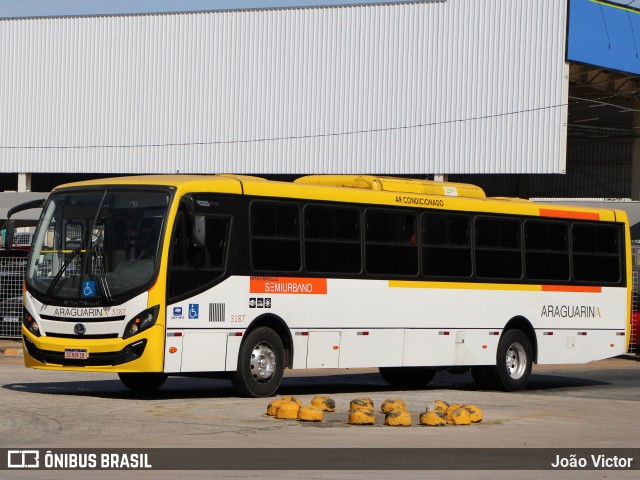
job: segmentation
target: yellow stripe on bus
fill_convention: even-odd
[[[602,288],[598,286],[549,285],[521,284],[504,284],[482,283],[448,282],[412,281],[390,280],[388,284],[390,288],[422,288],[445,289],[480,290],[498,290],[521,291],[569,292],[594,293],[601,293]]]

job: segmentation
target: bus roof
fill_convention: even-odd
[[[302,177],[292,182],[274,181],[247,175],[148,175],[105,178],[65,184],[55,188],[54,191],[69,188],[94,187],[111,185],[130,186],[163,186],[175,188],[180,195],[190,192],[196,193],[211,192],[268,197],[385,205],[508,214],[514,214],[555,218],[613,221],[628,223],[626,213],[622,211],[554,204],[541,204],[518,198],[486,197],[481,188],[469,184],[365,175],[314,175]]]

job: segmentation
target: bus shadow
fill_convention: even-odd
[[[37,382],[4,384],[2,388],[13,391],[50,395],[90,397],[117,399],[130,399],[159,400],[190,398],[220,398],[236,396],[230,382],[226,380],[201,379],[170,377],[162,387],[154,392],[146,393],[135,392],[124,386],[118,379],[100,380],[52,382]]]
[[[585,388],[598,386],[611,385],[611,383],[581,377],[577,377],[562,375],[550,375],[533,373],[523,392],[540,391],[551,391],[576,388]],[[427,387],[434,390],[441,389],[466,390],[473,391],[491,391],[491,389],[481,388],[476,385],[470,373],[458,374],[454,374],[441,370]]]
[[[60,395],[123,399],[167,400],[172,399],[224,398],[237,397],[230,381],[217,379],[170,377],[162,388],[154,392],[146,393],[133,392],[122,385],[118,379],[80,381],[16,383],[6,384],[1,387],[12,391],[51,395]],[[360,373],[285,377],[277,395],[309,395],[351,393],[370,393],[392,391],[436,391],[443,390],[476,391],[488,390],[477,387],[469,373],[456,374],[443,371],[437,373],[432,382],[424,388],[401,388],[387,384],[378,373]],[[612,384],[611,383],[576,377],[556,375],[533,374],[525,392],[546,391],[559,391],[569,389],[579,389]]]

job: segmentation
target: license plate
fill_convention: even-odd
[[[15,323],[19,322],[19,318],[17,317],[4,317],[3,320],[4,322],[8,322]]]
[[[66,349],[64,353],[64,358],[67,359],[73,359],[84,360],[88,358],[88,351],[85,349]]]

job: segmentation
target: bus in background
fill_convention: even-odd
[[[623,354],[627,349],[631,295],[629,229],[625,212],[538,204],[521,199],[487,198],[480,188],[470,185],[383,177],[348,175],[303,177],[289,183],[236,175],[205,176],[143,176],[95,180],[56,187],[46,202],[28,260],[23,328],[26,366],[40,369],[118,373],[125,386],[138,390],[158,389],[169,375],[229,377],[240,394],[261,398],[275,394],[285,369],[377,367],[387,383],[418,387],[427,385],[439,368],[470,369],[478,386],[514,391],[526,387],[533,364],[582,363]]]

